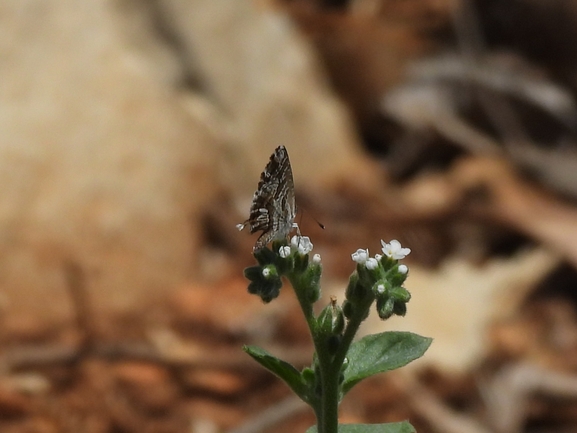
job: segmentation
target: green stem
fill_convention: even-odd
[[[339,394],[339,379],[340,369],[331,368],[331,364],[325,366],[321,366],[321,381],[322,385],[321,408],[321,418],[317,420],[317,428],[320,433],[337,433],[338,429],[338,416]]]
[[[337,433],[338,427],[338,416],[339,394],[340,389],[339,382],[341,372],[345,357],[360,326],[366,315],[366,311],[372,304],[372,299],[358,309],[358,314],[354,315],[348,322],[340,344],[338,349],[326,367],[321,368],[321,374],[323,374],[323,392],[322,405],[323,413],[322,428],[319,424],[319,431],[323,433]]]
[[[298,276],[289,273],[288,278],[294,291],[302,311],[310,331],[311,335],[314,335],[314,325],[315,327],[314,316],[312,306],[309,300],[306,295],[306,289],[302,288]]]
[[[347,324],[339,348],[335,354],[333,358],[333,366],[339,369],[339,374],[342,366],[347,353],[352,342],[363,320],[364,314],[362,311],[361,314],[357,314],[352,317]],[[369,308],[372,303],[372,299],[371,302],[365,308]],[[366,312],[366,309],[360,309],[363,310]]]
[[[338,427],[338,376],[339,372],[335,375],[331,368],[331,358],[324,346],[324,341],[317,337],[316,321],[313,312],[312,305],[306,295],[306,287],[302,287],[299,277],[293,274],[288,276],[295,293],[309,329],[318,358],[321,376],[321,399],[313,407],[317,420],[317,429],[318,433],[337,433]]]
[[[302,287],[300,279],[298,275],[293,274],[288,276],[304,315],[312,337],[319,364],[321,391],[320,399],[313,407],[317,420],[317,433],[338,433],[338,413],[340,385],[339,381],[343,363],[349,348],[362,322],[366,316],[366,312],[372,303],[373,299],[365,305],[357,309],[357,313],[348,322],[337,352],[333,356],[327,350],[325,338],[318,336],[316,322],[310,301],[307,297],[306,287]]]

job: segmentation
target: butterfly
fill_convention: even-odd
[[[254,194],[248,219],[243,223],[236,226],[241,231],[246,225],[250,225],[250,234],[262,231],[252,250],[257,251],[263,248],[270,242],[274,240],[285,239],[292,229],[298,227],[294,221],[296,214],[296,209],[293,177],[292,170],[287,150],[284,146],[279,146],[275,150],[261,175],[257,189]]]

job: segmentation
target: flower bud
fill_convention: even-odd
[[[320,283],[320,279],[322,271],[321,265],[316,263],[311,263],[307,269],[302,277],[305,286],[309,288],[308,290],[307,297],[310,303],[314,303],[319,300],[321,294]]]
[[[246,268],[244,272],[245,277],[251,281],[248,287],[249,293],[257,295],[266,303],[270,302],[274,298],[278,297],[282,285],[282,281],[275,266],[271,264],[264,266],[254,266]]]
[[[280,278],[276,278],[268,280],[263,279],[258,281],[253,281],[249,284],[248,289],[249,293],[257,295],[261,298],[263,302],[267,303],[278,297],[280,293],[280,289],[282,286],[282,282]]]
[[[262,277],[262,267],[258,265],[254,266],[248,267],[244,269],[244,275],[248,280],[252,281],[256,281],[261,279]]]
[[[269,280],[278,279],[279,277],[276,266],[271,264],[263,267],[261,273],[265,280]]]
[[[407,308],[406,303],[402,302],[395,302],[394,305],[393,313],[396,315],[404,317],[407,311]]]
[[[354,311],[354,307],[352,303],[350,302],[351,301],[345,300],[343,304],[343,313],[346,318],[349,319],[353,316]]]
[[[350,277],[348,285],[346,289],[345,294],[346,299],[352,299],[356,298],[355,293],[356,287],[358,283],[359,280],[357,272],[353,272]]]
[[[301,376],[307,384],[314,384],[316,379],[315,380],[315,375],[314,370],[309,367],[305,367],[301,372]]]
[[[403,303],[407,303],[411,299],[411,295],[409,291],[403,287],[394,287],[396,288],[391,289],[389,293],[392,298],[397,302]]]
[[[394,313],[395,303],[393,299],[387,296],[388,297],[381,297],[377,298],[377,302],[376,306],[379,317],[383,320],[390,318]]]
[[[367,281],[360,279],[358,272],[354,272],[351,276],[345,293],[346,299],[354,303],[362,302],[362,301],[366,300],[368,296],[372,296],[370,288],[372,284],[367,286]]]
[[[265,247],[258,250],[253,251],[253,254],[258,263],[262,266],[266,266],[267,265],[275,262],[277,255],[267,247]],[[274,250],[278,252],[278,249]]]
[[[398,266],[395,268],[389,273],[388,278],[393,286],[400,286],[404,283],[407,278],[407,274],[406,273],[404,274],[400,272],[399,273]]]
[[[357,264],[357,271],[361,284],[366,286],[371,287],[376,280],[380,278],[382,270],[378,264],[378,263],[374,258],[370,258],[370,262],[368,260],[366,264]],[[374,267],[372,265],[366,266],[370,263],[377,263]]]
[[[390,282],[386,279],[383,279],[379,280],[373,285],[372,290],[376,297],[380,297],[385,296],[385,294],[389,295],[388,294],[392,287]]]
[[[342,308],[336,304],[336,298],[331,299],[331,304],[324,308],[320,314],[317,320],[319,332],[325,335],[341,335],[344,329],[345,320]]]

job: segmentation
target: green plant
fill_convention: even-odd
[[[388,244],[382,241],[383,255],[369,256],[369,251],[360,249],[351,255],[357,265],[349,280],[342,305],[338,305],[335,298],[316,316],[312,307],[320,298],[321,257],[317,254],[309,258],[313,246],[308,237],[294,236],[289,244],[276,241],[272,243],[272,250],[266,247],[253,252],[258,264],[245,269],[245,276],[250,282],[248,291],[268,303],[277,297],[283,284],[282,277],[286,277],[291,283],[309,328],[315,350],[311,366],[300,371],[289,363],[279,359],[256,346],[244,346],[244,350],[258,362],[287,383],[290,388],[314,410],[318,424],[310,428],[307,433],[409,433],[415,431],[408,422],[368,425],[338,425],[338,407],[343,397],[355,385],[367,377],[401,367],[422,356],[433,340],[408,332],[386,332],[370,335],[353,342],[360,325],[369,315],[370,307],[375,303],[378,316],[384,321],[394,315],[404,316],[407,310],[406,304],[410,299],[410,294],[402,285],[408,276],[408,267],[398,262],[411,252],[394,239]]]

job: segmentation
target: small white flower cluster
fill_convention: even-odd
[[[352,254],[352,260],[360,264],[364,264],[370,270],[378,268],[378,262],[377,258],[371,258],[369,255],[369,251],[367,248],[366,250],[362,249],[358,249],[355,253]]]
[[[279,251],[279,255],[283,258],[287,258],[292,252],[297,251],[301,255],[305,255],[312,251],[313,245],[309,237],[305,236],[300,236],[296,235],[291,238],[290,246],[284,246],[280,247]],[[312,259],[314,263],[318,264],[321,260],[320,254],[315,254]]]
[[[395,260],[399,260],[404,258],[412,251],[408,248],[403,248],[398,240],[393,240],[388,244],[381,240],[382,248],[382,252],[387,256]],[[370,270],[374,269],[378,266],[378,262],[383,256],[377,253],[374,258],[369,257],[369,249],[359,249],[354,253],[352,255],[352,260],[359,264],[363,264]],[[407,265],[399,265],[398,269],[400,273],[405,274],[409,271]]]
[[[411,250],[410,248],[403,248],[398,240],[393,240],[388,244],[381,240],[382,248],[383,253],[389,257],[396,260],[404,259],[408,255],[410,254]]]

